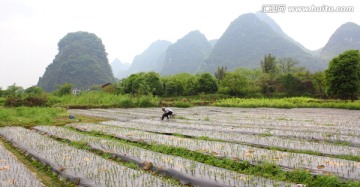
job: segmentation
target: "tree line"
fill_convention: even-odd
[[[355,100],[359,96],[360,86],[360,54],[358,50],[348,50],[331,60],[327,69],[323,71],[312,73],[305,68],[296,66],[297,62],[290,58],[282,58],[278,59],[274,56],[270,54],[265,55],[260,64],[260,68],[254,69],[239,68],[233,71],[228,71],[226,67],[218,67],[214,74],[206,73],[193,74],[183,73],[167,76],[162,76],[158,73],[154,72],[144,72],[133,74],[126,78],[105,86],[101,88],[101,85],[95,85],[88,90],[102,90],[109,93],[116,94],[128,94],[136,96],[149,95],[164,97],[184,96],[188,96],[200,94],[222,94],[230,96],[254,98],[255,97],[286,97],[303,96],[323,98],[329,98],[349,100]],[[46,102],[46,95],[41,87],[35,86],[25,89],[14,84],[6,90],[0,89],[0,97],[7,97],[6,102],[13,106],[22,105],[36,106]],[[52,94],[59,96],[71,94],[72,88],[71,84],[67,83],[59,86]]]

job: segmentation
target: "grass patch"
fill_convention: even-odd
[[[75,119],[70,119],[68,113],[66,109],[57,107],[58,108],[40,107],[17,107],[15,108],[0,108],[0,127],[5,126],[22,126],[27,128],[39,125],[63,125],[71,123],[80,122],[96,122],[105,121],[105,119],[101,118],[90,117],[78,115]]]
[[[103,92],[84,92],[79,95],[65,95],[60,97],[51,95],[49,99],[53,106],[58,106],[68,108],[86,109],[93,108],[123,108],[144,107],[158,107],[160,104],[160,98],[153,96],[137,96],[137,97],[129,95],[117,95],[109,93]]]
[[[360,110],[360,100],[355,101],[331,100],[327,100],[317,99],[302,97],[293,97],[291,98],[283,98],[277,99],[273,98],[254,98],[250,99],[238,98],[229,98],[217,100],[214,104],[215,106],[230,107],[234,107],[255,108],[259,107],[280,108],[336,108],[347,109]]]
[[[272,136],[274,135],[270,132],[262,132],[264,133],[260,133],[259,136],[262,137],[267,137]]]

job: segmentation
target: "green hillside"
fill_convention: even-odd
[[[38,86],[42,87],[45,91],[51,91],[55,90],[57,85],[61,85],[67,82],[78,88],[85,89],[89,88],[91,85],[100,84],[104,84],[115,80],[107,58],[107,54],[100,38],[99,38],[94,34],[86,32],[75,32],[67,34],[67,35],[59,41],[58,46],[59,51],[52,63],[47,67],[43,76],[39,78]]]

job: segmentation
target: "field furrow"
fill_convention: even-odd
[[[137,130],[133,130],[119,127],[105,125],[91,124],[73,124],[68,126],[70,126],[83,131],[97,131],[123,139],[140,142],[145,142],[149,144],[158,144],[184,148],[195,151],[213,155],[219,157],[224,157],[231,158],[235,160],[245,160],[255,164],[267,162],[275,164],[287,169],[303,168],[311,171],[315,174],[324,174],[331,173],[340,177],[351,179],[360,179],[360,162],[356,162],[342,159],[304,154],[270,150],[252,147],[233,143],[198,140],[152,133]]]
[[[360,155],[360,147],[354,147],[339,145],[330,144],[325,142],[320,142],[310,141],[295,139],[289,139],[272,136],[271,132],[267,131],[262,133],[257,136],[253,135],[237,133],[238,132],[229,132],[209,130],[205,130],[198,128],[195,126],[189,126],[187,127],[183,125],[177,126],[177,124],[172,123],[170,124],[147,120],[138,120],[134,122],[108,121],[101,124],[121,127],[125,128],[138,129],[138,130],[173,134],[180,134],[195,137],[205,137],[227,141],[232,142],[243,143],[261,146],[282,148],[296,150],[312,151],[332,155]]]
[[[50,166],[57,172],[64,177],[74,181],[78,181],[79,185],[86,186],[111,186],[115,187],[122,186],[147,186],[151,187],[156,186],[176,186],[176,185],[144,172],[143,171],[135,170],[122,166],[115,162],[107,160],[87,151],[77,149],[63,143],[61,143],[46,136],[40,134],[32,130],[28,130],[20,127],[4,127],[0,129],[0,135],[41,162]]]
[[[0,186],[3,187],[24,186],[33,186],[40,187],[44,186],[40,180],[36,178],[35,174],[31,172],[28,168],[17,159],[13,154],[3,147],[3,146],[0,142]]]
[[[97,137],[81,134],[65,128],[49,126],[38,126],[34,128],[39,131],[55,137],[72,141],[78,141],[87,143],[91,147],[105,152],[114,154],[125,160],[135,162],[139,165],[150,161],[153,165],[152,169],[179,179],[187,184],[191,184],[195,186],[272,186],[297,186],[294,184],[287,183],[254,176],[246,175],[220,168],[208,165],[184,158],[158,153],[134,146],[122,143],[121,142]]]

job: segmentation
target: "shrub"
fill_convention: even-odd
[[[176,101],[178,102],[175,102],[174,106],[176,107],[185,108],[191,107],[193,105],[191,103],[180,101]]]
[[[5,102],[5,106],[8,107],[18,107],[22,105],[23,103],[21,96],[10,96],[6,98]]]
[[[43,94],[39,95],[35,95],[26,97],[23,102],[23,105],[31,107],[38,106],[47,106],[48,104],[48,99],[47,95]]]

